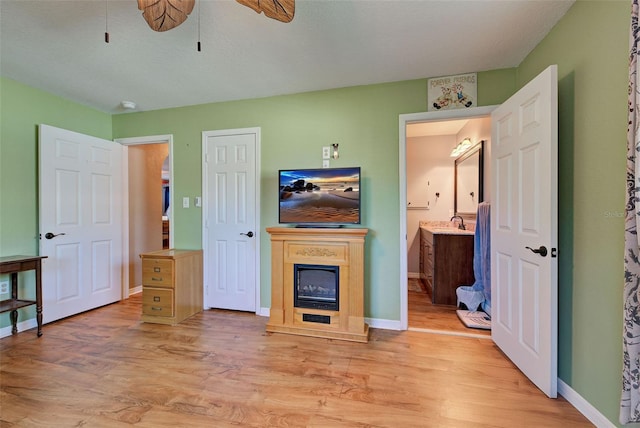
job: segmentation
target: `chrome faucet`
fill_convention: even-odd
[[[464,221],[462,217],[458,215],[453,215],[455,216],[451,217],[450,221],[454,221],[456,218],[460,219],[460,222],[458,226],[458,229],[462,230],[466,230],[466,228],[464,224]]]

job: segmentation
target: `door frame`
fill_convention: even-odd
[[[400,275],[399,279],[400,283],[400,330],[408,330],[408,276],[407,231],[407,181],[406,164],[406,124],[417,123],[443,121],[455,119],[470,119],[490,116],[492,111],[499,106],[493,104],[492,106],[472,107],[473,108],[442,111],[413,113],[399,115],[399,203],[400,219],[399,223],[400,229],[400,248],[399,261]]]
[[[169,189],[170,209],[167,214],[170,224],[173,219],[172,213],[174,204],[173,143],[173,134],[122,138],[115,139],[113,140],[123,146],[122,162],[123,168],[123,187],[122,198],[123,210],[122,219],[123,229],[122,244],[123,242],[122,254],[123,266],[129,264],[129,190],[128,159],[128,146],[147,144],[160,144],[167,143],[169,154]],[[129,269],[122,269],[122,298],[125,299],[129,297]],[[169,246],[173,248],[174,238],[174,227],[169,228]]]
[[[202,183],[201,187],[202,197],[202,238],[203,260],[208,260],[207,232],[209,229],[207,226],[207,219],[208,215],[207,204],[204,199],[208,193],[208,185],[205,178],[205,171],[207,167],[206,150],[206,138],[210,136],[226,136],[246,134],[251,134],[255,135],[256,146],[255,149],[255,179],[254,183],[255,189],[255,219],[255,237],[256,241],[255,250],[255,311],[256,315],[265,316],[269,316],[269,308],[261,308],[261,239],[262,235],[261,230],[261,158],[261,127],[249,127],[243,128],[202,131],[202,143],[201,152],[202,162],[201,169]],[[206,281],[208,277],[208,268],[206,262],[203,267],[203,275]],[[206,301],[206,295],[209,284],[205,284],[205,303]]]

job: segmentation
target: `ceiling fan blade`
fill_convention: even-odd
[[[185,21],[193,9],[195,4],[195,0],[138,0],[138,8],[143,11],[143,16],[152,30],[160,32],[166,31],[176,27]]]
[[[293,19],[295,10],[295,0],[236,0],[237,2],[250,8],[259,13],[263,12],[268,17],[283,22],[288,23]]]

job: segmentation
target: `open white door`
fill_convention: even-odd
[[[557,116],[557,66],[553,65],[540,74],[492,113],[492,206],[491,213],[492,337],[496,344],[519,368],[534,383],[551,398],[557,397]]]
[[[259,202],[257,160],[258,158],[260,133],[258,128],[236,130],[203,132],[203,186],[204,206],[203,213],[204,235],[204,261],[205,307],[247,311],[255,312],[259,304],[257,277],[259,264],[258,249],[260,233],[257,229]]]
[[[39,130],[39,209],[40,255],[47,256],[43,261],[42,275],[43,307],[43,322],[49,322],[120,300],[122,295],[122,161],[121,146],[117,143],[41,124]]]

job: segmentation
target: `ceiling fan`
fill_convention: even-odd
[[[143,16],[152,30],[160,32],[166,31],[176,27],[185,21],[194,8],[195,0],[138,0],[138,8],[143,11]],[[268,17],[286,23],[290,22],[294,18],[295,4],[295,0],[236,0],[237,2],[250,8],[259,13],[263,12]]]

